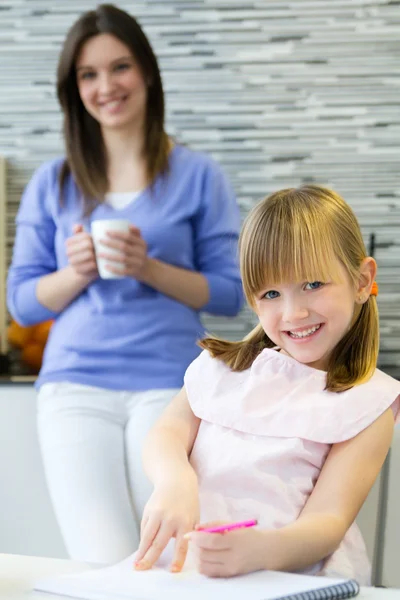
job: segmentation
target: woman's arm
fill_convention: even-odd
[[[206,277],[200,273],[170,265],[157,259],[148,258],[144,269],[140,275],[140,281],[152,287],[162,293],[197,310],[201,309],[208,303],[210,296],[209,286]]]
[[[41,278],[53,273],[57,270],[57,264],[54,243],[56,232],[56,225],[52,215],[52,208],[57,200],[57,183],[58,161],[44,164],[36,170],[23,193],[16,220],[16,233],[11,264],[8,272],[7,285],[7,302],[9,310],[16,321],[23,325],[30,325],[42,321],[54,318],[57,314],[48,307],[40,303],[36,295],[36,290],[38,283]]]
[[[74,270],[72,266],[68,266],[55,272],[44,276],[38,279],[36,287],[36,297],[39,303],[44,307],[56,314],[60,313],[67,306],[93,281],[93,277],[89,277],[78,273]]]
[[[355,519],[380,471],[389,449],[394,429],[394,419],[392,409],[390,408],[373,423],[353,439],[333,445],[312,493],[297,521],[279,530],[266,532],[265,542],[272,547],[265,547],[266,555],[265,568],[286,571],[298,570],[314,564],[333,553],[338,547],[347,531]]]
[[[199,194],[198,208],[191,222],[193,233],[194,271],[186,270],[155,259],[148,259],[143,272],[139,275],[140,280],[161,292],[197,310],[201,310],[215,315],[236,316],[243,306],[244,298],[238,263],[238,254],[237,245],[240,226],[240,213],[232,187],[220,167],[213,161],[209,160],[206,167],[202,157],[197,168],[203,170],[201,189],[193,190],[193,194]]]
[[[244,298],[238,265],[237,246],[238,234],[240,227],[240,216],[234,193],[227,179],[220,168],[211,160],[205,172],[199,208],[193,219],[193,228],[195,271],[183,269],[152,258],[147,259],[144,269],[138,278],[143,282],[163,293],[198,310],[202,310],[216,315],[235,316],[242,307]]]
[[[58,182],[58,171],[59,161],[52,161],[41,166],[34,174],[23,194],[16,221],[16,234],[11,265],[8,273],[7,288],[7,300],[9,309],[13,317],[23,326],[54,318],[90,284],[98,275],[91,236],[83,231],[82,225],[76,224],[73,229],[73,234],[67,241],[67,254],[70,265],[62,269],[58,270],[55,242],[57,232],[58,222],[53,216],[59,201]]]
[[[233,189],[223,172],[216,163],[210,161],[204,176],[200,206],[192,221],[193,228],[195,271],[205,279],[208,289],[208,300],[200,307],[202,311],[215,315],[232,316],[237,315],[243,305],[244,297],[238,262],[238,241],[240,226],[240,213]]]
[[[66,240],[66,250],[68,258],[70,264],[66,267],[53,273],[44,276],[38,281],[36,289],[36,296],[38,301],[45,307],[57,313],[61,312],[67,306],[91,283],[98,277],[98,272],[93,243],[91,235],[85,232],[82,224],[75,224],[73,227],[73,235]]]

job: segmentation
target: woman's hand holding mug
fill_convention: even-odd
[[[142,237],[139,229],[126,220],[97,220],[92,223],[92,232],[94,244],[100,276],[107,279],[114,278],[131,277],[139,279],[146,266],[148,258],[147,251],[147,245]]]

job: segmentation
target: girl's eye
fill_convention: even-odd
[[[305,289],[315,290],[323,286],[324,285],[323,283],[318,281],[313,281],[315,282],[310,282],[306,284]]]
[[[279,292],[278,292],[274,290],[271,290],[267,292],[263,295],[263,298],[267,299],[271,299],[271,300],[276,298],[280,296]]]

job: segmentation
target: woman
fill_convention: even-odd
[[[43,164],[34,175],[23,196],[18,216],[14,253],[8,279],[8,305],[13,317],[24,325],[55,318],[37,383],[39,436],[49,490],[70,558],[104,564],[116,561],[132,552],[138,543],[138,523],[151,490],[141,466],[141,444],[147,432],[181,384],[186,367],[199,353],[196,342],[204,333],[198,311],[234,316],[242,307],[242,289],[235,256],[240,215],[231,189],[217,165],[209,157],[173,143],[164,130],[164,97],[159,69],[151,46],[135,19],[112,5],[103,5],[82,15],[68,33],[59,60],[57,90],[64,117],[66,157]],[[103,240],[102,258],[109,259],[108,270],[119,279],[100,279],[90,229],[93,220],[123,218],[130,222],[129,232],[109,233]]]

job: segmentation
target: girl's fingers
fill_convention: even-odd
[[[138,553],[135,560],[134,567],[138,570],[145,570],[149,569],[154,565],[161,555],[174,533],[170,526],[162,524],[156,535],[153,539],[147,551],[144,555]]]
[[[143,515],[141,522],[140,528],[140,532],[141,538],[143,534],[149,520],[149,517]]]
[[[208,533],[199,531],[195,531],[190,534],[190,541],[200,549],[218,551],[225,551],[230,549],[232,544],[232,538],[231,536],[235,535],[235,532],[223,533],[225,534],[217,533]]]
[[[207,528],[215,527],[219,526],[224,525],[224,522],[222,521],[211,521],[213,522],[200,523],[196,525],[194,529],[197,531],[200,531]]]
[[[182,569],[187,556],[188,548],[188,541],[182,536],[177,536],[175,545],[174,554],[171,566],[171,572],[180,572]]]
[[[231,562],[233,555],[232,550],[214,551],[216,550],[206,550],[194,547],[192,551],[198,563],[203,562],[213,563],[218,564],[225,564]]]
[[[135,558],[135,562],[139,562],[145,555],[148,551],[159,530],[160,526],[161,525],[159,521],[151,521],[148,519],[146,524],[143,529],[141,536],[139,547]]]
[[[227,567],[224,563],[211,562],[205,561],[201,561],[198,565],[198,571],[203,575],[210,577],[226,577],[230,575],[229,569]]]
[[[73,227],[73,233],[76,234],[84,231],[83,225],[81,224],[74,224]]]

